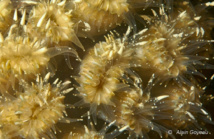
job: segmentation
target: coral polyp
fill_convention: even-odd
[[[8,70],[11,69],[12,73],[15,74],[23,74],[38,73],[40,69],[40,67],[46,66],[46,65],[50,59],[46,54],[48,50],[45,44],[39,41],[36,38],[32,39],[28,38],[30,37],[24,37],[9,36],[11,37],[7,37],[1,45],[0,50],[1,48],[0,60],[1,58],[1,64],[3,64],[7,65]],[[22,50],[24,49],[25,51]]]
[[[214,40],[204,40],[201,35],[201,32],[203,35],[203,31],[198,30],[198,26],[196,21],[190,17],[186,11],[183,11],[178,14],[176,18],[172,16],[166,14],[163,8],[160,8],[160,16],[153,10],[152,10],[155,17],[148,21],[150,25],[149,29],[145,29],[139,32],[136,43],[137,48],[136,51],[136,56],[139,60],[139,62],[144,69],[143,65],[149,65],[145,68],[151,69],[158,77],[160,81],[168,81],[171,79],[175,80],[180,83],[190,83],[186,77],[190,75],[190,74],[197,75],[204,77],[197,69],[197,67],[206,68],[210,68],[206,64],[201,61],[210,60],[206,57],[198,56],[197,52],[199,51],[201,47],[208,43]]]
[[[98,35],[103,34],[111,29],[115,28],[117,25],[121,26],[123,22],[125,22],[133,28],[135,29],[136,25],[134,17],[132,13],[134,11],[134,7],[139,7],[146,8],[152,1],[145,0],[139,1],[140,0],[135,1],[123,0],[97,0],[93,1],[87,0],[75,0],[74,2],[75,8],[74,15],[80,22],[81,23],[79,28],[80,34],[81,35],[92,38],[93,36],[97,36]]]
[[[80,67],[80,76],[76,79],[79,84],[78,90],[79,94],[83,99],[85,103],[87,103],[92,104],[91,109],[92,111],[96,110],[96,107],[102,104],[107,105],[114,105],[111,100],[114,95],[114,93],[118,88],[122,87],[121,83],[119,79],[121,78],[124,73],[125,70],[130,67],[129,61],[131,60],[130,58],[131,54],[132,56],[133,50],[128,48],[127,37],[126,35],[122,38],[115,39],[113,34],[106,36],[106,40],[105,42],[101,42],[95,45],[93,49],[90,50],[88,54],[84,59]],[[129,28],[127,33],[128,35],[129,30]]]
[[[124,0],[119,1],[115,0],[116,1],[106,0],[101,1],[99,0],[94,1],[86,0],[83,0],[79,1],[74,1],[75,7],[76,8],[75,13],[76,17],[81,21],[86,23],[91,27],[87,30],[84,29],[84,24],[82,25],[83,27],[83,32],[84,30],[86,32],[87,36],[91,37],[97,35],[102,34],[108,30],[113,28],[117,26],[117,24],[121,24],[123,20],[123,14],[129,11],[129,4]],[[112,4],[115,6],[110,6]],[[82,33],[85,34],[84,32]]]
[[[141,138],[148,137],[148,133],[151,131],[154,131],[158,133],[161,138],[163,137],[163,133],[167,135],[167,129],[160,125],[157,122],[160,117],[165,116],[163,110],[167,107],[161,106],[161,101],[163,101],[170,96],[164,95],[153,98],[152,99],[149,93],[150,92],[145,92],[144,91],[142,95],[142,90],[139,88],[133,88],[135,89],[131,89],[121,92],[117,93],[117,102],[115,102],[117,106],[116,108],[115,106],[116,124],[120,127],[121,127],[120,131],[128,130],[130,138],[136,138],[140,137]]]
[[[45,68],[48,68],[48,63],[50,59],[51,58],[55,56],[66,52],[68,53],[72,53],[77,56],[77,54],[72,48],[66,47],[65,46],[60,48],[54,47],[56,48],[49,48],[47,47],[47,43],[44,41],[42,41],[35,37],[36,38],[31,38],[27,36],[24,37],[20,36],[16,36],[16,34],[13,34],[13,35],[6,37],[4,41],[0,45],[0,51],[1,49],[0,56],[0,63],[6,66],[2,66],[3,70],[10,71],[12,75],[13,74],[17,76],[24,74],[28,75],[32,74],[36,74],[38,73]]]
[[[77,81],[80,82],[80,87],[78,87],[78,91],[80,92],[80,95],[84,97],[84,101],[87,103],[95,103],[98,105],[102,104],[100,103],[106,104],[110,104],[110,100],[111,98],[114,94],[113,92],[115,91],[117,87],[118,86],[115,85],[119,83],[118,79],[113,76],[109,75],[110,71],[108,74],[108,69],[105,70],[106,65],[104,64],[108,62],[107,61],[100,59],[95,58],[97,57],[90,56],[91,58],[85,57],[87,58],[87,62],[84,59],[83,62],[86,62],[85,64],[81,66],[80,79],[79,77]]]
[[[203,93],[203,91],[198,88],[194,86],[187,87],[183,86],[181,88],[175,85],[170,85],[164,89],[164,91],[170,96],[165,100],[165,104],[169,106],[166,106],[171,109],[170,113],[172,114],[171,118],[172,122],[166,122],[165,120],[165,124],[167,123],[169,127],[176,127],[180,129],[186,129],[191,127],[193,129],[200,129],[206,122],[211,123],[211,118],[210,116],[202,106],[202,104],[200,101],[200,97]]]
[[[53,84],[48,83],[49,78],[50,76],[50,72],[43,78],[37,77],[37,81],[31,85],[24,81],[20,83],[23,88],[22,92],[17,91],[17,98],[14,100],[6,101],[1,102],[0,112],[1,111],[0,117],[1,117],[0,123],[3,130],[8,128],[9,125],[12,129],[11,137],[15,137],[17,136],[27,138],[35,138],[46,137],[48,136],[52,138],[55,137],[51,130],[55,131],[54,123],[55,125],[59,120],[64,118],[64,114],[66,114],[65,109],[65,105],[63,102],[65,97],[64,95],[72,90],[72,88],[65,89],[70,83],[69,81],[62,83],[57,78]],[[3,137],[8,135],[5,133],[3,133]],[[48,131],[49,135],[45,133]]]
[[[61,41],[70,41],[74,43],[83,49],[84,49],[78,38],[76,37],[75,30],[75,25],[72,19],[72,17],[71,13],[72,9],[69,9],[71,10],[65,8],[66,4],[66,0],[63,1],[59,0],[54,0],[50,1],[44,1],[38,2],[38,4],[34,6],[29,15],[29,18],[27,26],[28,26],[28,32],[32,34],[33,36],[37,36],[39,38],[47,38],[50,43],[54,43],[58,44]]]

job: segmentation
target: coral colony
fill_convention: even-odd
[[[214,74],[214,35],[213,30],[214,26],[213,1],[198,0],[76,0],[0,0],[0,139],[80,139],[147,138],[179,138],[183,137],[194,138],[214,138],[213,108],[214,104],[214,90],[213,86]]]

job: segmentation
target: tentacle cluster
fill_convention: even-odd
[[[131,66],[129,61],[131,60],[130,57],[134,51],[128,48],[127,37],[129,33],[130,29],[129,28],[124,38],[115,39],[113,34],[106,36],[106,42],[101,42],[95,45],[95,47],[89,51],[88,55],[84,58],[80,67],[80,76],[76,79],[80,86],[76,89],[79,91],[79,95],[83,98],[84,102],[91,104],[91,110],[94,112],[98,106],[102,104],[107,105],[114,105],[111,100],[114,95],[114,92],[119,88],[123,86],[121,83],[120,78],[124,74],[125,70]]]
[[[91,37],[99,35],[104,33],[111,29],[115,28],[117,25],[121,25],[124,21],[125,22],[132,27],[136,29],[136,25],[134,17],[132,14],[134,7],[140,7],[145,8],[154,1],[152,0],[150,1],[146,0],[138,1],[140,0],[135,1],[123,0],[97,0],[93,1],[87,0],[76,0],[75,2],[74,0],[75,9],[74,13],[76,17],[80,20],[82,25],[79,26],[81,26],[80,31],[83,36]]]
[[[64,114],[66,114],[65,109],[65,104],[63,103],[65,96],[63,95],[69,92],[74,88],[65,88],[71,83],[68,81],[63,83],[56,79],[52,85],[48,81],[50,76],[50,72],[43,78],[37,77],[36,83],[29,84],[22,79],[21,85],[24,91],[17,91],[17,98],[14,100],[2,101],[0,107],[1,114],[0,115],[0,121],[1,129],[3,132],[3,137],[16,137],[33,138],[37,138],[49,136],[51,138],[55,137],[52,131],[56,132],[54,126],[59,120],[64,118]]]
[[[147,65],[145,68],[151,69],[158,76],[159,80],[163,82],[171,79],[175,80],[180,83],[190,83],[188,77],[192,75],[198,75],[204,78],[206,77],[198,71],[198,68],[212,68],[214,67],[201,61],[208,60],[210,58],[202,57],[198,56],[198,52],[202,46],[209,43],[214,40],[203,40],[204,31],[202,27],[198,27],[196,20],[199,17],[195,17],[195,19],[192,19],[189,14],[185,11],[180,12],[176,17],[170,16],[166,14],[163,8],[160,8],[160,17],[153,9],[154,18],[150,18],[149,23],[150,24],[149,29],[145,29],[141,31],[137,34],[136,46],[138,47],[136,50],[136,56],[142,66]]]
[[[63,1],[59,0],[53,0],[49,2],[44,1],[38,2],[38,4],[34,6],[30,13],[28,22],[27,27],[28,25],[28,32],[32,34],[33,36],[37,36],[39,38],[48,38],[50,42],[58,43],[61,41],[71,41],[73,42],[83,49],[84,49],[82,45],[79,41],[75,34],[75,28],[74,21],[72,21],[72,9],[66,9],[66,0]]]

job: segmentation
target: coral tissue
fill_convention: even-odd
[[[0,0],[0,139],[99,139],[128,138],[132,139],[145,138],[179,138],[183,137],[190,138],[214,138],[213,106],[214,90],[213,84],[214,78],[214,50],[213,46],[214,38],[213,32],[214,28],[213,1],[191,0]]]

